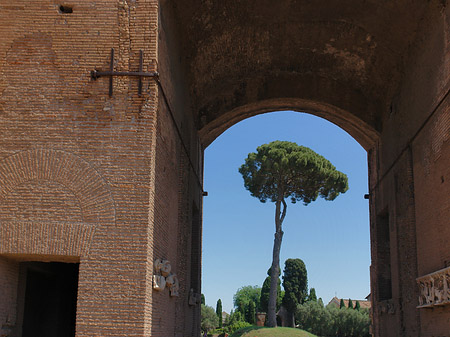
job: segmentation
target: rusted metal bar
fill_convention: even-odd
[[[101,77],[109,77],[109,96],[112,97],[113,91],[113,76],[130,76],[139,77],[138,94],[141,95],[142,93],[142,77],[157,77],[159,76],[158,72],[143,72],[143,52],[144,51],[140,50],[139,64],[139,71],[114,71],[114,48],[111,49],[110,64],[110,71],[101,71],[95,70],[91,71],[91,77],[94,81]]]
[[[156,77],[159,75],[158,72],[140,72],[138,71],[134,72],[114,71],[97,71],[95,70],[91,72],[91,76],[94,80],[101,77],[110,76],[127,76],[146,77]]]

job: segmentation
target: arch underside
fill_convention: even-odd
[[[308,113],[321,117],[337,125],[347,132],[367,151],[374,146],[379,137],[379,133],[367,124],[348,112],[339,108],[322,103],[295,98],[283,98],[281,99],[274,99],[261,101],[234,109],[222,115],[204,127],[199,132],[199,136],[204,149],[206,147],[231,126],[245,119],[259,114],[277,111],[291,110]]]
[[[281,0],[275,6],[268,0],[261,1],[257,3],[239,1],[223,3],[210,1],[192,0],[181,3],[162,2],[163,11],[170,6],[173,11],[181,44],[180,48],[192,106],[203,147],[207,146],[211,141],[227,128],[240,120],[262,112],[285,109],[289,109],[308,112],[325,118],[346,130],[366,149],[372,146],[383,128],[383,121],[388,115],[402,80],[405,55],[416,37],[416,30],[426,7],[426,2],[404,0],[392,2],[368,1],[329,1],[320,3],[314,2]]]

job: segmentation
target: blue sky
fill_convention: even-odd
[[[368,200],[363,199],[368,190],[367,173],[367,153],[353,138],[340,128],[321,118],[299,112],[275,112],[252,117],[233,126],[216,139],[205,151],[205,168],[204,189],[210,194],[204,198],[203,221],[202,291],[206,299],[206,304],[215,308],[218,298],[222,300],[223,310],[229,312],[233,307],[233,296],[238,288],[248,285],[261,286],[271,264],[275,226],[274,221],[275,206],[272,202],[262,203],[251,195],[243,186],[243,180],[237,169],[243,164],[249,152],[255,152],[258,146],[276,140],[285,140],[309,147],[332,162],[337,169],[347,174],[349,179],[349,190],[333,201],[318,200],[308,205],[288,203],[287,215],[283,224],[284,235],[280,255],[281,270],[287,258],[300,258],[305,262],[308,273],[308,286],[315,288],[318,296],[323,298],[325,305],[335,294],[340,298],[364,299],[370,292],[369,273],[370,253]]]

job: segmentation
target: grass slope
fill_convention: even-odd
[[[314,335],[303,330],[291,328],[283,327],[272,328],[264,327],[259,327],[254,326],[250,327],[244,328],[237,331],[229,337],[318,337]]]

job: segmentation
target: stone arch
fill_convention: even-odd
[[[48,149],[35,149],[31,150],[19,152],[4,159],[0,162],[0,200],[4,198],[19,186],[25,183],[33,181],[50,181],[62,186],[73,194],[77,200],[82,211],[82,221],[86,223],[113,223],[115,220],[115,208],[113,198],[106,182],[102,176],[86,161],[70,153],[58,150]]]
[[[70,153],[58,150],[40,148],[16,153],[0,161],[0,202],[28,185],[42,186],[46,185],[53,190],[65,190],[69,196],[75,200],[79,207],[80,217],[72,219],[65,219],[58,216],[38,219],[33,216],[23,219],[14,219],[5,218],[0,221],[0,254],[12,254],[24,257],[32,255],[34,260],[65,260],[71,257],[87,257],[98,225],[115,223],[115,210],[114,201],[106,181],[88,162]],[[50,207],[55,206],[59,193],[55,194],[46,200]],[[31,201],[34,197],[30,188],[28,197]],[[25,206],[28,200],[22,200]]]
[[[298,98],[285,98],[281,99],[270,99],[244,105],[234,109],[222,115],[206,125],[199,130],[200,141],[205,148],[216,138],[230,127],[235,124],[245,119],[259,114],[276,111],[291,110],[309,113],[325,119],[337,125],[350,134],[366,151],[374,146],[379,137],[379,132],[353,114],[347,111],[332,105]]]

